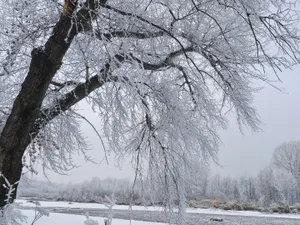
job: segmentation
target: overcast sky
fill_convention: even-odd
[[[261,132],[253,133],[249,130],[245,130],[243,136],[240,132],[234,118],[230,118],[229,128],[225,131],[221,131],[220,135],[223,143],[220,148],[219,155],[219,162],[223,167],[212,166],[212,172],[224,175],[229,175],[233,176],[245,174],[252,175],[256,174],[270,162],[274,148],[282,142],[292,140],[300,140],[300,81],[300,67],[295,67],[293,71],[288,70],[280,74],[282,82],[275,85],[285,90],[281,92],[265,84],[263,89],[257,94],[254,103],[263,122]],[[114,156],[109,157],[111,163],[107,165],[104,160],[100,165],[84,162],[80,156],[75,158],[75,163],[80,167],[73,170],[67,176],[57,175],[53,173],[48,173],[53,182],[71,182],[76,183],[85,180],[89,180],[94,176],[102,178],[110,177],[121,178],[133,178],[133,171],[130,165],[130,159],[124,162],[121,167],[114,162]],[[104,156],[100,141],[94,131],[90,128],[88,124],[83,123],[83,130],[91,145],[90,156],[99,162]],[[84,108],[84,113],[93,123],[100,132],[101,127],[96,115],[91,112],[92,111]],[[37,177],[42,180],[43,176],[41,172]]]
[[[223,166],[223,168],[215,168],[215,171],[217,171],[224,175],[238,175],[246,173],[250,175],[255,175],[271,161],[272,154],[277,145],[285,141],[294,140],[300,140],[300,100],[300,78],[299,74],[300,68],[299,66],[292,71],[284,71],[280,76],[282,83],[278,83],[277,86],[282,88],[285,92],[280,92],[272,87],[264,85],[266,87],[256,95],[254,104],[257,109],[263,123],[261,132],[253,133],[248,130],[242,136],[235,121],[231,119],[229,129],[221,132],[221,136],[223,143],[219,152],[219,158],[220,162]]]

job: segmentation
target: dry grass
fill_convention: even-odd
[[[190,206],[188,207],[199,208],[222,208],[220,207],[226,203],[226,202],[218,200],[212,199],[204,199],[202,200],[193,200],[189,201],[188,205]]]
[[[271,212],[276,213],[291,213],[291,211],[290,207],[286,205],[278,204],[274,203],[276,204],[272,204],[269,209]]]
[[[259,206],[255,204],[249,203],[243,203],[235,201],[224,201],[213,199],[206,199],[202,200],[193,200],[189,201],[189,207],[198,208],[214,208],[226,210],[237,210],[242,211],[240,210],[251,211],[259,211],[261,210]]]

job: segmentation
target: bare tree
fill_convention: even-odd
[[[279,169],[284,171],[287,173],[291,174],[292,176],[295,180],[297,188],[295,189],[297,190],[295,194],[298,201],[300,200],[300,190],[299,192],[300,184],[300,142],[298,141],[288,141],[290,142],[285,142],[278,146],[275,150],[273,154],[273,162],[275,166]]]
[[[217,132],[220,127],[226,127],[225,113],[229,110],[234,110],[240,125],[258,129],[259,121],[252,105],[253,93],[257,90],[251,83],[258,79],[271,83],[264,71],[269,66],[276,72],[284,68],[289,68],[299,61],[298,13],[294,8],[299,1],[257,0],[253,1],[195,0],[65,0],[37,0],[33,1],[3,0],[0,4],[1,29],[0,40],[0,170],[12,184],[20,179],[23,167],[33,171],[35,162],[39,159],[44,167],[62,173],[72,167],[72,154],[79,151],[84,154],[87,147],[79,128],[80,121],[84,118],[79,114],[77,103],[86,99],[98,114],[103,126],[103,134],[108,144],[107,149],[121,156],[132,155],[137,173],[144,173],[146,164],[167,174],[161,177],[167,186],[176,184],[176,178],[184,176],[178,169],[183,161],[187,166],[190,159],[216,157],[219,141]],[[5,205],[6,189],[2,187],[3,178],[0,182],[0,207]]]
[[[287,172],[289,173],[296,179],[300,182],[300,142],[298,141],[288,141],[290,142],[285,142],[278,146],[275,150],[273,154],[273,162],[277,168],[282,169]]]
[[[281,194],[276,183],[276,182],[273,170],[269,167],[267,167],[259,173],[258,176],[257,181],[258,179],[258,191],[259,189],[261,199],[260,200],[263,205],[267,205],[266,206],[276,202],[281,202],[282,198]]]

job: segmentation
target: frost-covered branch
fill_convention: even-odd
[[[26,223],[26,217],[22,214],[20,210],[16,209],[17,204],[12,202],[14,199],[13,195],[16,190],[15,186],[19,183],[17,181],[15,184],[11,184],[5,176],[0,172],[0,180],[4,180],[3,185],[3,186],[7,191],[7,193],[4,200],[7,204],[3,207],[0,207],[0,225],[22,225],[25,221]]]
[[[108,208],[108,212],[107,219],[105,221],[105,225],[112,225],[113,213],[113,207],[114,207],[116,203],[116,200],[113,193],[111,196],[112,197],[105,196],[106,203],[105,201],[104,205]]]
[[[35,203],[35,214],[32,222],[31,225],[34,225],[36,221],[37,221],[44,216],[45,216],[49,217],[50,213],[49,210],[46,209],[41,207],[41,205],[37,200]]]

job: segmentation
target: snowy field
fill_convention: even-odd
[[[83,216],[77,215],[64,214],[56,213],[51,213],[49,217],[43,217],[36,222],[35,225],[84,225],[84,221],[87,219]],[[165,223],[157,223],[140,221],[136,221],[132,220],[132,221],[128,220],[114,219],[112,223],[112,225],[162,225]],[[22,210],[22,212],[26,217],[27,215],[27,221],[25,225],[31,225],[31,223],[34,217],[34,211],[32,210]],[[99,225],[104,225],[104,218],[98,217],[89,217],[92,219],[98,221]]]
[[[221,224],[210,220],[212,218],[218,218],[223,219],[222,225],[300,225],[300,215],[296,214],[273,214],[245,211],[227,211],[211,209],[197,209],[187,208],[188,215],[187,218],[188,224],[193,225]],[[84,215],[88,212],[92,217],[94,219],[98,221],[100,225],[104,225],[103,218],[108,214],[105,206],[101,204],[87,203],[78,203],[58,202],[51,202],[41,201],[41,206],[46,208],[51,211],[50,217],[43,217],[37,225],[57,225],[66,224],[66,220],[72,221],[67,223],[73,225],[81,225],[86,219]],[[133,225],[148,225],[150,224],[155,225],[170,221],[167,219],[171,216],[164,212],[164,209],[160,207],[150,207],[134,206],[130,211],[128,206],[118,205],[114,207],[114,217],[119,219],[114,219],[114,225],[132,224]],[[26,201],[27,200],[18,200],[17,202],[21,204],[24,209],[23,211],[30,219],[33,215],[33,211],[28,209],[34,207],[34,204]],[[147,222],[141,222],[143,221],[149,221]]]

